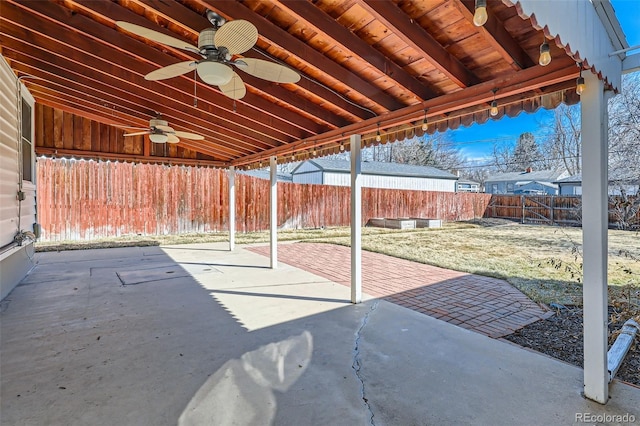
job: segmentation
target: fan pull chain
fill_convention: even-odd
[[[197,100],[197,81],[196,70],[194,70],[194,106],[196,109],[198,105]]]
[[[233,103],[233,110],[235,114],[237,111],[236,105],[236,101],[234,98]]]

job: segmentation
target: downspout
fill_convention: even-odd
[[[636,336],[637,331],[640,330],[640,325],[632,319],[628,319],[624,324],[619,335],[609,350],[607,354],[609,381],[610,383],[612,381]]]

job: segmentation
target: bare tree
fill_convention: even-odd
[[[640,225],[638,218],[640,210],[640,196],[639,192],[640,178],[640,72],[624,76],[621,93],[610,100],[609,105],[609,183],[615,194],[611,199],[612,208],[618,226],[622,229],[631,229]]]
[[[390,157],[393,162],[408,164],[430,166],[445,170],[449,170],[456,169],[463,165],[464,159],[461,157],[459,149],[455,147],[448,133],[443,133],[437,132],[432,135],[426,134],[419,138],[414,138],[393,144],[391,145]]]
[[[542,145],[542,151],[546,160],[548,168],[560,169],[563,168],[571,175],[575,175],[581,173],[581,119],[579,106],[568,106],[561,103],[554,111],[554,116],[553,129],[550,135]]]

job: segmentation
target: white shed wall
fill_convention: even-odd
[[[398,176],[374,175],[362,174],[362,187],[374,188],[412,190],[431,191],[455,192],[455,180]],[[313,182],[314,183],[324,183],[325,185],[350,186],[350,175],[345,173],[325,172],[323,181]]]
[[[323,184],[323,174],[321,170],[316,169],[316,171],[298,174],[298,173],[292,175],[292,183],[309,184]]]

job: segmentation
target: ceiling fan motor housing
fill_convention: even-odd
[[[216,29],[212,28],[206,28],[200,32],[198,40],[198,47],[201,51],[203,50],[214,49],[216,48],[214,40],[216,32]]]

